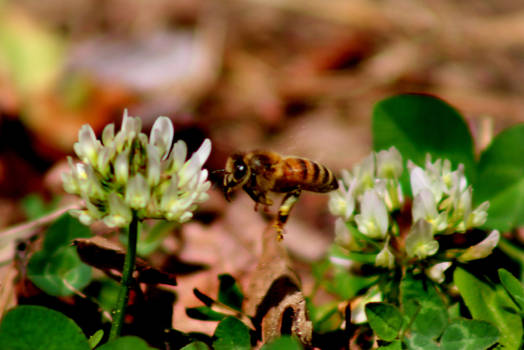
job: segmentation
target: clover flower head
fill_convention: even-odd
[[[72,211],[72,215],[77,216],[83,224],[90,224],[97,220],[102,220],[110,227],[125,227],[131,222],[133,214],[141,220],[147,218],[174,220],[184,222],[190,219],[197,205],[208,198],[207,191],[210,187],[207,170],[202,168],[211,151],[211,143],[207,138],[198,150],[187,160],[187,147],[184,141],[178,140],[172,148],[174,129],[169,117],[160,117],[155,121],[149,137],[142,132],[142,120],[138,117],[130,117],[125,110],[121,128],[115,135],[115,124],[106,125],[102,133],[102,142],[97,140],[90,125],[84,125],[79,132],[79,141],[74,145],[74,149],[81,162],[75,163],[68,157],[70,172],[62,174],[63,185],[66,192],[82,196],[87,209]]]
[[[338,190],[330,193],[329,208],[331,213],[337,217],[335,224],[335,243],[346,250],[375,255],[375,265],[391,269],[395,267],[396,262],[430,259],[431,269],[425,268],[427,275],[436,280],[442,279],[446,265],[434,264],[444,259],[457,259],[463,262],[484,257],[489,255],[498,242],[498,234],[492,233],[482,242],[466,249],[446,246],[440,251],[437,235],[462,234],[485,223],[490,202],[485,202],[476,207],[472,204],[473,190],[466,179],[464,166],[460,163],[455,169],[449,160],[443,159],[432,160],[428,154],[423,166],[418,166],[408,159],[407,166],[412,199],[406,201],[400,178],[404,169],[404,163],[400,154],[395,147],[369,155],[351,171],[343,170]]]
[[[423,218],[433,225],[434,233],[444,233],[465,232],[470,229],[482,225],[486,220],[489,203],[482,203],[478,208],[473,208],[472,197],[472,188],[468,184],[464,171],[464,166],[460,163],[456,169],[452,170],[451,161],[438,159],[432,163],[428,155],[424,169],[408,161],[408,166],[410,170],[410,179],[412,191],[414,197],[413,210],[414,221]],[[429,196],[428,191],[432,193],[433,197]]]

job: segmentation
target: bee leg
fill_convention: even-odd
[[[277,240],[280,241],[283,239],[283,233],[284,229],[283,228],[288,218],[290,212],[294,205],[297,201],[300,195],[301,191],[300,189],[297,189],[287,193],[283,199],[278,211],[278,217],[276,222],[274,226],[277,232]]]
[[[264,206],[268,206],[272,205],[272,203],[271,199],[267,198],[267,192],[264,192],[258,191],[250,187],[246,186],[245,185],[244,189],[249,196],[255,201],[255,206],[254,208],[256,212],[258,209],[259,204],[263,204]]]
[[[267,214],[270,212],[269,207],[268,205],[260,202],[255,202],[254,211],[258,211],[259,206],[262,205],[263,205],[263,212]]]

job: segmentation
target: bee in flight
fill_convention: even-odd
[[[236,153],[228,157],[224,171],[223,186],[225,197],[229,202],[232,191],[241,186],[255,202],[255,211],[259,204],[270,206],[273,202],[268,196],[268,192],[285,193],[284,197],[278,211],[278,217],[275,225],[278,235],[278,241],[283,238],[282,232],[291,210],[298,199],[302,190],[323,193],[338,189],[338,183],[332,171],[320,164],[308,159],[290,156],[283,156],[271,151],[258,150],[246,153]]]

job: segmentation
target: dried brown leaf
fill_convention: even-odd
[[[300,287],[300,282],[296,273],[292,268],[286,249],[276,238],[276,234],[271,223],[263,235],[263,245],[261,257],[252,277],[248,292],[245,307],[247,314],[253,316],[253,323],[260,333],[264,343],[272,340],[283,334],[292,334],[298,337],[303,344],[311,344],[312,332],[312,324],[308,318],[305,300]]]
[[[125,252],[123,248],[117,244],[104,238],[99,236],[91,238],[81,238],[74,240],[73,245],[75,245],[81,260],[87,264],[102,270],[111,277],[120,276],[124,264]],[[149,284],[159,284],[176,285],[176,279],[174,274],[158,270],[141,258],[137,258],[135,266],[136,280],[139,282]],[[114,271],[118,272],[115,276]]]

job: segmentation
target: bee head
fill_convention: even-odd
[[[225,173],[223,181],[223,188],[225,197],[229,202],[231,194],[234,189],[243,185],[246,183],[250,175],[250,171],[248,166],[244,160],[244,155],[240,153],[237,153],[230,156],[227,161],[224,171]]]

